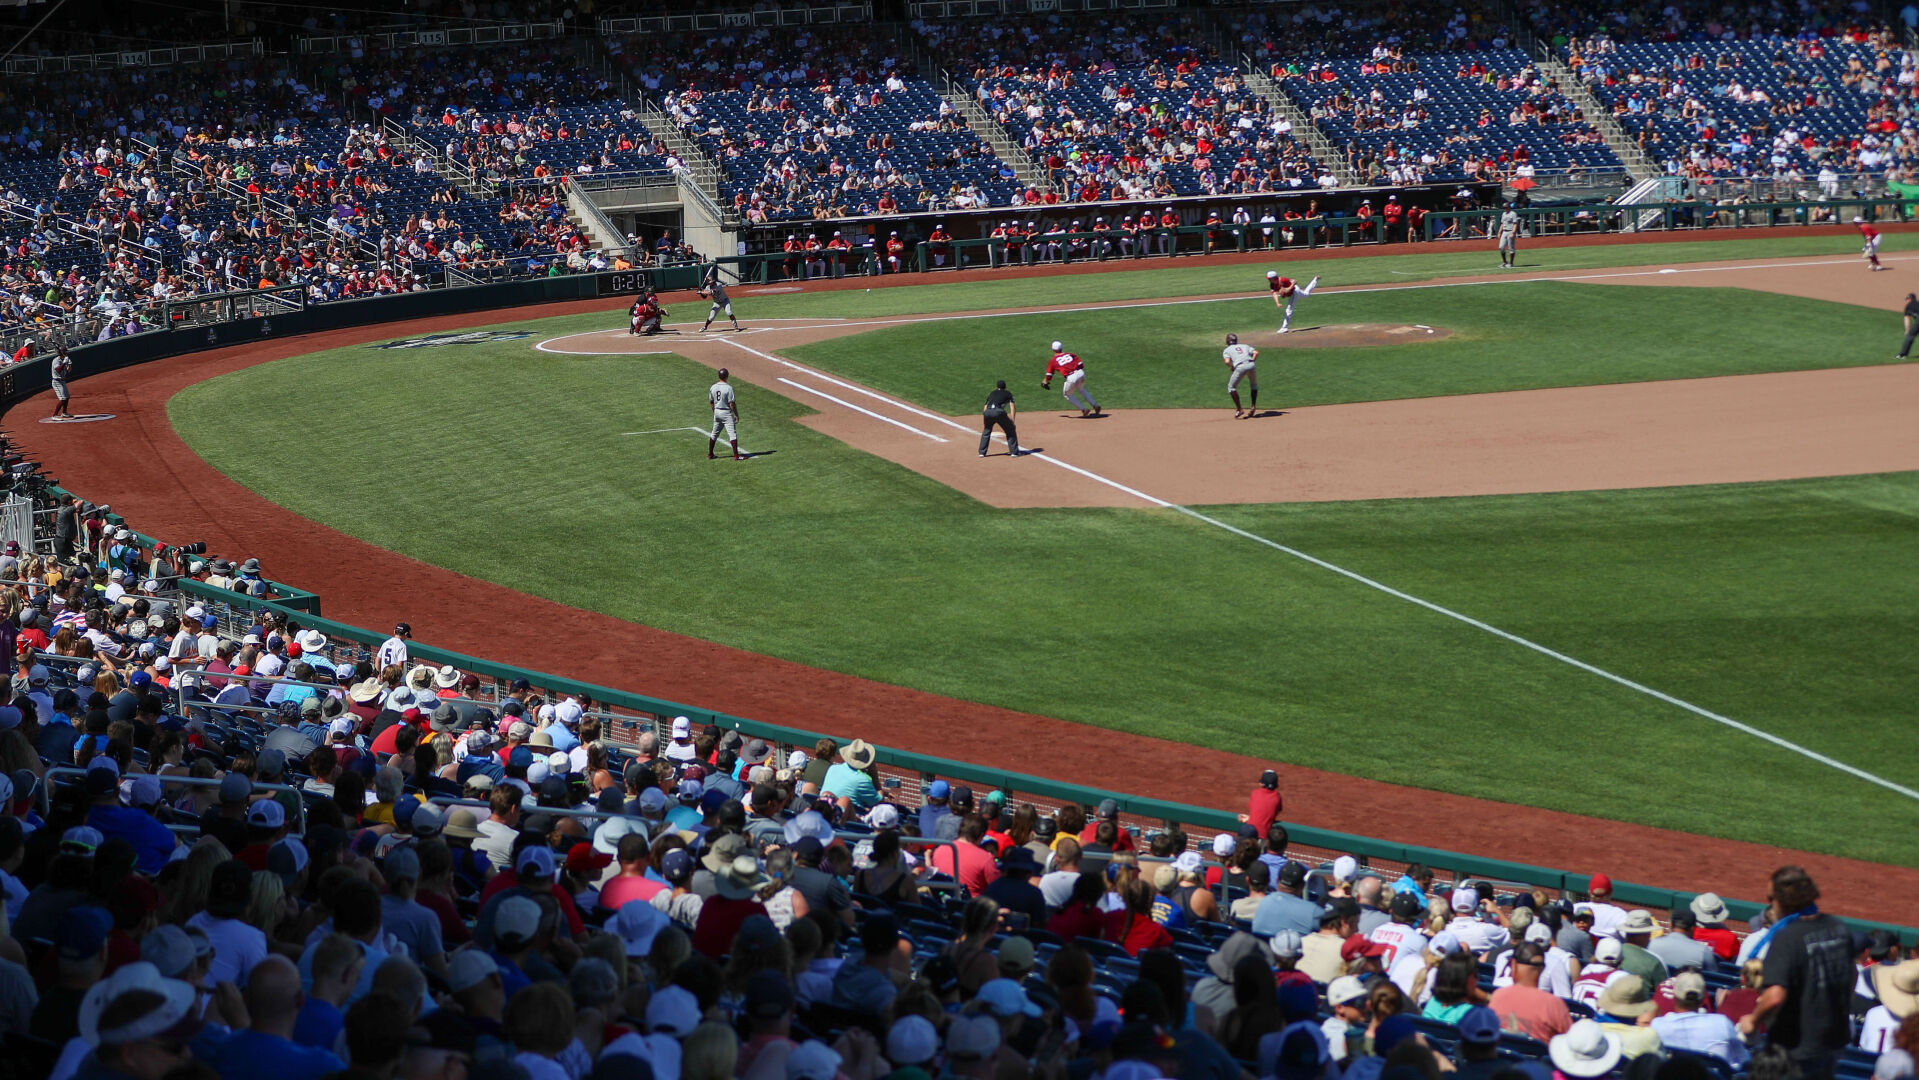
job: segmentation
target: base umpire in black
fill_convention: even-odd
[[[1014,396],[1008,391],[1004,380],[1000,380],[987,397],[983,411],[983,429],[979,449],[979,457],[987,456],[993,430],[996,425],[1004,431],[1009,448],[1009,456],[1019,456],[1020,452],[1014,419],[1016,408]]]
[[[1901,347],[1895,358],[1902,360],[1908,359],[1916,338],[1919,338],[1919,294],[1908,293],[1903,311],[1903,318],[1905,334]]]

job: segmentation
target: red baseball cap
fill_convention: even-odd
[[[1609,877],[1604,874],[1596,874],[1591,877],[1588,892],[1602,892],[1611,893],[1613,886]]]
[[[574,873],[587,873],[603,869],[612,863],[614,857],[595,850],[590,842],[579,841],[569,849],[565,862],[566,871]]]
[[[1343,941],[1340,952],[1342,961],[1347,962],[1363,957],[1378,957],[1386,955],[1390,950],[1387,945],[1373,941],[1361,934],[1354,934]]]

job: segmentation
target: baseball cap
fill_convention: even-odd
[[[410,845],[401,845],[390,850],[383,861],[382,873],[390,881],[399,880],[418,881],[421,873],[419,858]]]
[[[632,957],[649,955],[660,930],[668,926],[670,922],[666,914],[646,901],[637,899],[626,902],[607,923],[624,944],[626,956]]]
[[[1326,996],[1329,1005],[1336,1006],[1364,999],[1368,992],[1364,984],[1357,977],[1346,975],[1335,978],[1328,987]]]
[[[1396,917],[1403,918],[1417,917],[1423,911],[1423,906],[1418,896],[1411,892],[1402,892],[1394,894],[1391,904],[1391,914]]]
[[[113,927],[112,915],[107,909],[95,906],[67,908],[55,936],[55,944],[61,959],[82,960],[98,955],[105,946],[107,936]]]
[[[197,951],[187,932],[177,925],[164,922],[147,933],[141,940],[140,959],[153,964],[162,976],[169,978],[180,978],[196,961]]]
[[[1499,1041],[1501,1033],[1501,1024],[1497,1014],[1491,1009],[1483,1005],[1470,1007],[1456,1023],[1462,1041],[1477,1045],[1492,1045]]]
[[[962,1015],[953,1019],[947,1029],[946,1048],[949,1057],[965,1060],[983,1060],[997,1053],[1000,1042],[999,1024],[991,1017],[982,1014]]]
[[[688,805],[697,804],[704,794],[704,787],[701,781],[697,779],[683,779],[679,784],[676,790],[676,795],[679,802]]]
[[[303,842],[298,837],[288,836],[273,844],[268,851],[266,861],[267,871],[280,875],[285,883],[290,885],[293,879],[308,865],[309,854]]]
[[[1269,941],[1269,946],[1275,957],[1282,959],[1297,959],[1303,955],[1303,938],[1298,932],[1289,929],[1276,932]]]
[[[273,799],[263,799],[252,804],[247,816],[247,825],[269,829],[279,829],[285,825],[285,812],[280,803]]]
[[[556,863],[551,849],[537,844],[522,849],[515,859],[515,870],[520,878],[552,878],[556,872]]]
[[[816,1039],[809,1039],[789,1051],[786,1061],[786,1080],[833,1080],[838,1073],[841,1062],[840,1054],[824,1043]]]
[[[1672,986],[1674,999],[1680,1002],[1694,1001],[1703,999],[1706,993],[1706,984],[1701,974],[1694,971],[1684,971],[1675,976]]]
[[[649,1033],[663,1033],[675,1038],[680,1038],[691,1033],[703,1019],[697,1000],[691,992],[680,986],[669,986],[654,994],[648,1002],[644,1019]]]
[[[541,915],[539,903],[526,896],[510,896],[501,902],[495,913],[494,928],[496,938],[512,940],[518,944],[532,939],[537,932]]]
[[[93,855],[104,840],[103,835],[95,828],[88,826],[76,826],[66,830],[59,843],[59,852],[67,854]]]
[[[1381,943],[1375,942],[1363,935],[1356,933],[1347,938],[1341,946],[1340,954],[1343,961],[1350,962],[1355,959],[1363,957],[1381,957],[1391,951],[1389,947]]]
[[[642,814],[657,815],[665,810],[667,801],[665,793],[662,789],[655,787],[642,792],[638,800]]]
[[[446,979],[450,989],[456,993],[474,986],[489,976],[498,974],[497,964],[489,954],[476,948],[468,948],[453,953],[449,960]],[[526,899],[522,897],[510,899]]]
[[[596,851],[592,843],[587,841],[578,841],[569,849],[565,864],[569,872],[583,874],[595,872],[603,869],[613,861],[613,856]]]
[[[1021,1015],[1037,1018],[1042,1012],[1039,1006],[1031,1002],[1018,982],[1004,977],[985,982],[976,993],[976,999],[997,1017],[1009,1018]]]
[[[1428,947],[1429,951],[1441,955],[1448,955],[1460,951],[1462,947],[1461,943],[1457,935],[1450,931],[1442,931],[1432,939]]]
[[[885,1058],[897,1068],[927,1065],[939,1050],[939,1035],[930,1020],[920,1014],[908,1014],[895,1021],[888,1032],[885,1045]]]
[[[936,780],[927,787],[925,795],[929,799],[946,799],[950,793],[950,784],[944,780]]]
[[[1602,938],[1594,944],[1594,958],[1596,962],[1611,965],[1618,965],[1623,957],[1623,946],[1617,939],[1609,938]]]

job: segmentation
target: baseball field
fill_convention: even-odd
[[[1878,862],[1919,865],[1919,740],[1913,732],[1919,629],[1919,370],[1893,360],[1918,235],[1889,235],[1891,273],[1868,274],[1843,236],[1532,250],[1501,276],[1491,252],[1446,250],[1284,263],[1283,274],[1323,278],[1283,339],[1258,265],[1190,265],[1041,278],[813,292],[734,289],[745,334],[695,335],[705,303],[673,304],[677,336],[628,338],[622,310],[494,325],[484,340],[396,349],[358,344],[278,359],[185,387],[166,406],[173,429],[208,463],[275,504],[383,549],[568,606],[849,675],[1086,725],[1095,752],[1106,728],[1418,788]],[[749,461],[706,461],[706,388],[720,365],[733,368]],[[1027,458],[975,457],[979,403],[999,377],[1016,392]],[[1054,338],[1081,355],[1107,418],[1086,421],[1038,383]],[[1260,348],[1261,417],[1233,421],[1219,352],[1227,331]],[[571,629],[559,620],[498,628],[503,637],[547,636],[563,652]],[[647,657],[634,655],[627,687],[647,691]],[[1049,773],[1047,750],[1034,746],[1028,771]]]

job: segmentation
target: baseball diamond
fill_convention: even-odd
[[[1919,364],[1915,8],[1460,5],[977,4],[409,6],[404,18],[349,8],[301,23],[274,5],[81,4],[11,12],[0,197],[0,676],[0,1074],[97,1080],[296,1077],[745,1080],[1861,1080],[1910,1078],[1919,1048],[1919,665]]]

